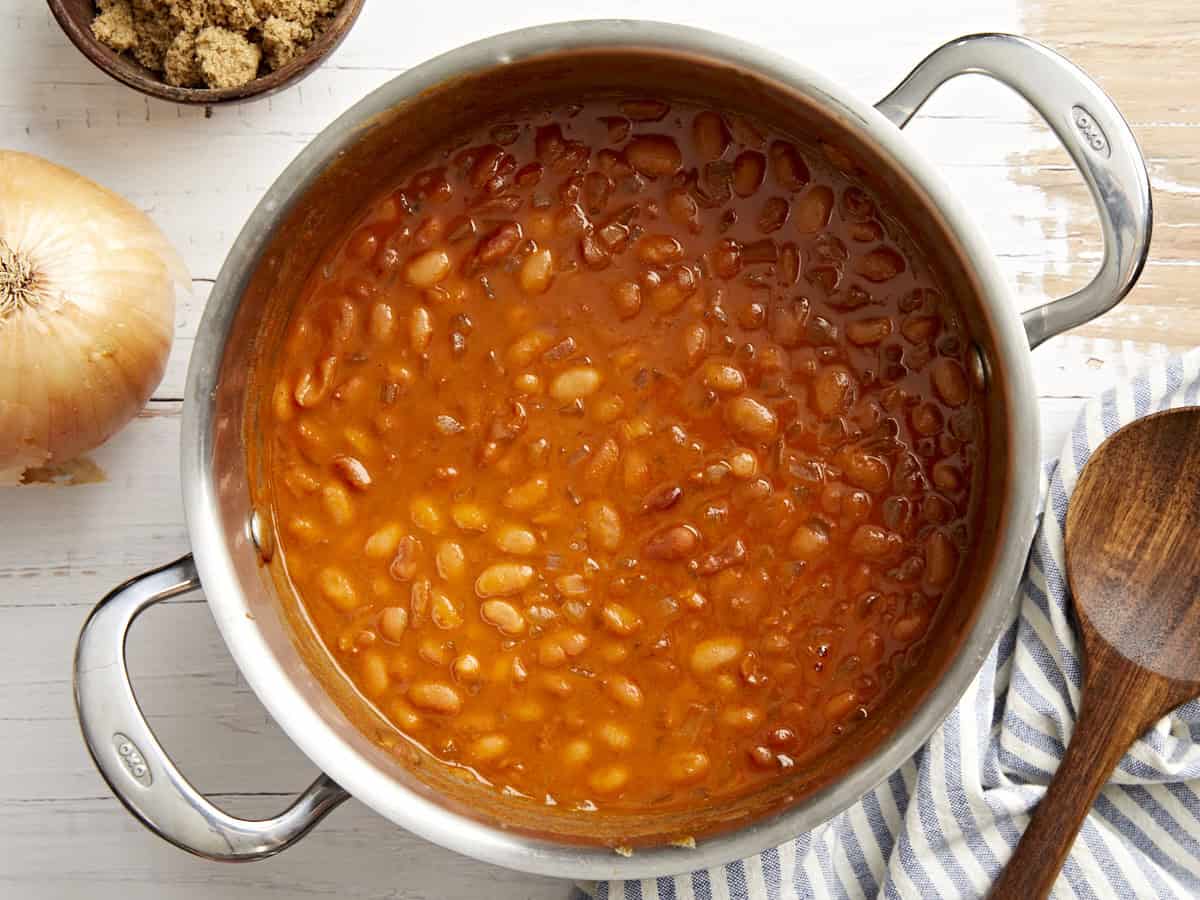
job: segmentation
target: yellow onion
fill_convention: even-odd
[[[162,378],[171,342],[176,288],[186,289],[190,281],[181,259],[155,224],[128,201],[72,171],[30,154],[0,150],[0,484],[17,482],[27,468],[63,464],[103,443],[138,413]]]

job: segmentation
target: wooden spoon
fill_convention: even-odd
[[[1159,413],[1132,423],[1106,440],[1087,463],[1070,502],[1066,527],[1067,568],[1083,649],[1084,676],[1081,707],[1067,751],[1044,797],[990,896],[1023,900],[1047,896],[1098,793],[1131,744],[1172,709],[1200,694],[1200,406]]]

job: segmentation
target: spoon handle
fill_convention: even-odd
[[[1094,800],[1127,750],[1151,725],[1181,702],[1169,682],[1131,663],[1101,641],[1099,647],[1089,647],[1088,672],[1084,682],[1080,713],[1063,759],[1010,860],[988,896],[993,900],[1026,900],[1048,896]]]

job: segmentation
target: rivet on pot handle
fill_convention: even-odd
[[[348,796],[347,792],[323,774],[282,814],[266,820],[244,820],[232,817],[209,802],[180,774],[153,734],[138,705],[128,675],[125,654],[126,635],[137,615],[157,602],[201,588],[191,555],[135,578],[114,590],[95,607],[82,628],[75,657],[75,696],[78,716],[87,746],[102,775],[123,804],[147,827],[176,846],[203,857],[221,861],[248,861],[268,857],[292,845]]]
[[[977,34],[953,40],[931,53],[889,94],[875,106],[878,111],[901,128],[940,85],[958,75],[973,73],[988,75],[1016,91],[1038,111],[1068,151],[1086,181],[1098,208],[1105,247],[1100,270],[1089,284],[1074,293],[1023,313],[1023,321],[1031,347],[1107,312],[1127,294],[1139,276],[1148,253],[1152,226],[1152,207],[1146,166],[1131,130],[1111,100],[1083,71],[1048,48],[1022,37],[1004,34]]]

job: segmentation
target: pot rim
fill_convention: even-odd
[[[268,189],[237,237],[215,283],[200,324],[188,370],[181,435],[181,473],[185,515],[197,565],[212,612],[231,654],[253,690],[290,739],[323,771],[379,814],[425,839],[478,860],[536,874],[581,879],[640,879],[721,865],[783,843],[837,815],[893,773],[920,748],[952,710],[974,678],[1016,606],[1016,592],[1036,527],[1040,428],[1028,341],[1005,280],[979,229],[933,167],[894,124],[873,108],[820,74],[771,51],[706,30],[659,21],[589,20],[536,26],[489,37],[442,54],[399,75],[360,100],[313,139]],[[998,368],[1005,374],[1010,406],[1005,480],[1011,489],[997,531],[999,542],[975,619],[952,663],[905,723],[879,744],[877,751],[830,784],[785,809],[741,827],[700,840],[692,851],[673,847],[640,848],[628,858],[605,847],[571,845],[512,833],[457,813],[403,786],[352,748],[315,711],[291,681],[250,617],[220,516],[213,459],[214,397],[225,344],[245,287],[282,216],[342,149],[354,143],[371,120],[401,102],[449,79],[539,55],[604,47],[685,52],[746,70],[810,96],[857,123],[893,163],[916,182],[955,235],[980,289],[980,301],[988,311]]]

